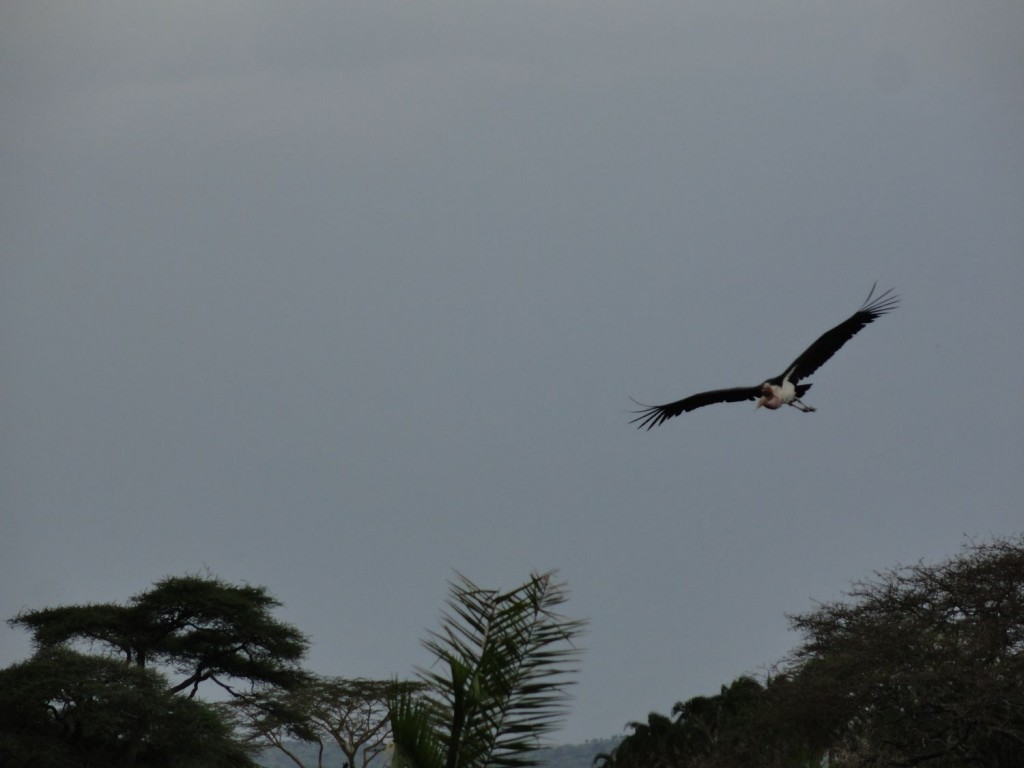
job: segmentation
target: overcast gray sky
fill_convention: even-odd
[[[952,555],[966,542],[1024,530],[1024,6],[1021,2],[418,2],[39,2],[0,6],[0,616],[47,605],[126,599],[161,577],[199,571],[266,586],[285,604],[279,615],[312,636],[311,668],[329,675],[403,677],[428,659],[418,641],[436,622],[454,568],[483,586],[514,587],[536,570],[559,569],[571,592],[567,613],[591,620],[577,696],[559,742],[612,735],[632,721],[773,663],[797,642],[785,619],[886,566]],[[815,414],[756,411],[751,403],[704,408],[643,434],[629,425],[630,398],[659,403],[713,387],[751,385],[779,372],[816,336],[857,309],[874,281],[903,295],[901,307],[864,331],[813,377]],[[25,633],[0,625],[0,666],[31,652]]]

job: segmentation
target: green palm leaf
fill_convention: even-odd
[[[435,658],[433,666],[417,670],[428,692],[416,699],[409,696],[396,698],[391,709],[398,760],[413,768],[515,768],[532,764],[529,754],[542,746],[542,737],[558,725],[564,714],[580,653],[574,643],[586,622],[566,618],[556,611],[567,600],[562,584],[554,582],[554,572],[532,575],[529,581],[509,592],[481,589],[460,574],[450,584],[450,594],[439,631],[431,633],[423,644]]]

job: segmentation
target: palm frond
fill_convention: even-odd
[[[400,688],[396,686],[389,701],[392,735],[395,750],[391,764],[392,768],[445,768],[445,754],[444,745],[438,739],[435,726],[436,716],[431,710],[431,702],[407,688]]]
[[[528,754],[542,746],[542,737],[556,727],[563,717],[580,652],[574,643],[586,622],[569,619],[556,611],[566,600],[564,586],[554,581],[554,572],[532,575],[528,582],[508,592],[482,589],[460,574],[450,584],[450,594],[439,631],[430,633],[423,643],[435,658],[433,666],[417,670],[428,691],[418,710],[409,710],[409,723],[398,723],[407,714],[396,710],[398,730],[411,729],[402,737],[395,733],[396,744],[406,755],[426,739],[412,727],[418,716],[420,728],[432,723],[434,742],[445,752],[443,766],[414,763],[413,768],[514,768],[530,764]],[[400,738],[413,739],[408,748],[400,743]]]

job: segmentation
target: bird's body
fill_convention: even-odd
[[[766,382],[762,385],[762,396],[759,400],[758,407],[763,407],[773,410],[779,409],[784,405],[791,404],[798,400],[795,386],[791,381],[785,380],[781,384],[777,385]]]
[[[801,399],[811,387],[810,383],[800,384],[801,380],[811,375],[826,362],[850,339],[864,327],[897,306],[899,299],[890,288],[873,300],[874,285],[862,307],[849,318],[822,335],[813,343],[780,375],[766,380],[759,385],[702,392],[674,402],[655,406],[642,405],[643,409],[631,423],[638,423],[638,428],[650,429],[675,416],[708,405],[724,402],[737,402],[757,400],[757,406],[773,410],[789,405],[805,412],[814,412],[814,408],[803,403]]]

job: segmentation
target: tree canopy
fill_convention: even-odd
[[[790,620],[804,638],[789,660],[785,673],[792,683],[783,702],[786,707],[813,709],[816,722],[832,736],[835,754],[853,764],[866,761],[905,765],[1024,765],[1024,537],[968,546],[959,556],[937,565],[918,564],[877,574],[875,579],[855,584],[846,600],[826,604]]]
[[[166,679],[158,673],[108,658],[86,655],[69,649],[53,648],[42,650],[28,660],[0,670],[0,763],[7,768],[52,768],[72,766],[127,766],[171,768],[233,768],[253,765],[247,749],[235,739],[230,727],[211,704],[170,693]]]
[[[846,598],[790,618],[803,640],[764,685],[744,676],[714,696],[696,697],[673,708],[674,720],[652,712],[646,723],[632,723],[633,732],[615,750],[596,759],[610,768],[723,768],[734,765],[783,766],[817,766],[825,759],[834,768],[849,766],[979,766],[983,768],[1024,765],[1024,539],[967,545],[959,555],[941,563],[896,568],[854,585]]]
[[[35,648],[33,658],[0,671],[0,764],[38,768],[81,766],[219,766],[250,766],[249,751],[234,732],[222,709],[194,698],[201,683],[210,680],[236,697],[258,691],[294,689],[308,678],[299,666],[307,645],[306,638],[294,628],[273,618],[270,611],[280,604],[261,587],[235,586],[209,576],[167,577],[123,605],[112,603],[67,606],[26,611],[10,620],[10,625],[30,630]],[[176,672],[181,678],[172,684],[163,671]],[[246,691],[235,690],[240,681],[246,685]]]
[[[650,712],[646,722],[633,722],[628,725],[634,730],[612,752],[598,755],[594,763],[605,768],[731,768],[735,766],[757,766],[761,768],[777,768],[818,765],[826,750],[810,742],[801,726],[776,717],[775,699],[780,681],[772,680],[765,686],[751,676],[741,676],[714,695],[694,697],[673,707],[672,717]]]
[[[297,662],[304,656],[309,641],[298,630],[272,617],[271,610],[281,605],[262,586],[234,585],[212,577],[189,575],[159,580],[153,588],[131,597],[127,605],[108,603],[58,607],[26,611],[11,619],[9,624],[30,630],[36,649],[47,649],[79,643],[99,644],[141,668],[153,663],[163,665],[183,676],[170,689],[175,693],[187,690],[193,697],[203,681],[212,681],[234,695],[233,681],[242,680],[253,686],[293,687],[304,679]]]
[[[337,677],[312,676],[300,686],[287,691],[275,690],[242,697],[233,701],[232,708],[249,741],[271,745],[289,757],[297,767],[315,763],[303,759],[295,748],[293,739],[315,744],[317,749],[316,765],[323,766],[327,745],[335,744],[351,768],[366,768],[391,746],[391,728],[389,702],[398,696],[413,694],[423,688],[419,682],[388,680],[350,679]]]

